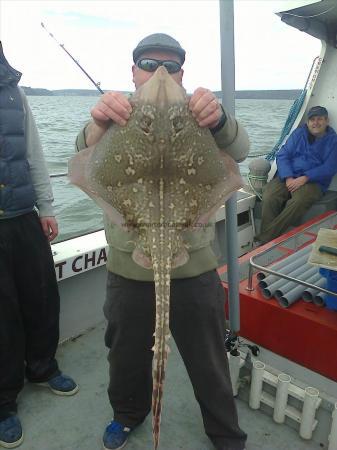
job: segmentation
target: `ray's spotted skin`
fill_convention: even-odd
[[[154,447],[158,448],[165,371],[169,350],[170,270],[187,262],[189,257],[184,242],[184,231],[194,227],[207,226],[208,220],[229,195],[240,187],[242,182],[237,166],[233,159],[221,153],[208,129],[199,127],[188,108],[188,100],[184,89],[173,80],[164,67],[159,67],[153,77],[140,87],[130,99],[133,110],[126,126],[111,125],[97,145],[82,151],[71,160],[70,167],[71,181],[79,186],[103,208],[112,222],[116,223],[130,231],[130,240],[134,245],[133,258],[135,262],[154,271],[156,302],[155,340],[153,350],[153,392],[152,403]]]

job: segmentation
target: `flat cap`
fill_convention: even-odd
[[[169,51],[177,54],[180,58],[182,64],[184,63],[186,51],[181,47],[180,43],[170,36],[166,34],[162,33],[156,33],[148,36],[141,40],[133,51],[133,60],[135,64],[141,55],[146,51],[157,50]]]

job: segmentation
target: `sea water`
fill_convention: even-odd
[[[98,97],[66,96],[29,96],[28,100],[33,112],[36,121],[50,174],[66,173],[68,160],[75,154],[75,140],[78,133],[90,118],[90,110],[98,100]],[[278,140],[290,108],[293,102],[289,100],[247,100],[241,99],[236,101],[236,116],[248,132],[251,144],[249,157],[240,166],[242,175],[245,176],[248,172],[248,165],[252,158],[266,155],[271,151]],[[51,178],[55,201],[54,203],[56,215],[59,225],[59,236],[55,242],[103,228],[102,212],[87,195],[77,188],[71,185],[66,177]]]

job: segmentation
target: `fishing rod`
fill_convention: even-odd
[[[100,87],[100,82],[98,82],[96,83],[93,79],[78,62],[67,50],[64,45],[65,44],[60,44],[56,39],[53,34],[48,31],[43,22],[41,22],[41,26],[44,28],[51,38],[53,38],[56,42],[68,55],[84,73],[95,86],[99,91],[102,94],[104,94],[104,92]]]

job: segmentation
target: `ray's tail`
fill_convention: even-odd
[[[154,448],[157,449],[159,441],[164,379],[165,379],[165,371],[169,350],[168,341],[170,337],[169,323],[170,301],[170,278],[172,263],[172,243],[175,235],[175,231],[169,228],[163,226],[151,231],[150,237],[151,241],[151,255],[154,273],[156,303],[155,338],[153,364],[153,388],[152,403]]]

